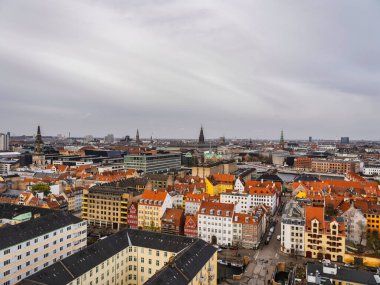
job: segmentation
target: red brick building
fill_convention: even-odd
[[[312,158],[306,157],[297,157],[294,161],[294,167],[295,169],[304,170],[310,170],[312,167]]]
[[[129,228],[133,229],[137,229],[138,227],[138,204],[133,202],[129,208],[127,221],[129,226]]]
[[[185,236],[194,237],[198,237],[197,222],[197,217],[195,216],[188,215],[185,220],[184,231]]]

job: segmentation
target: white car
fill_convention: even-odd
[[[281,235],[278,235],[277,238],[278,241],[282,240],[281,239]]]

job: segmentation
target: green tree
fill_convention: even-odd
[[[50,186],[46,184],[42,183],[38,183],[31,186],[31,188],[32,191],[40,192],[44,192],[45,195],[47,195],[51,193],[50,190]]]

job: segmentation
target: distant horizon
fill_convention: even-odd
[[[263,141],[279,141],[281,137],[277,138],[260,138],[238,137],[227,137],[223,137],[227,140],[242,140]],[[98,136],[88,134],[80,136],[75,135],[67,136],[62,137],[66,139],[70,138],[75,139],[83,139],[84,137],[89,135],[94,137],[96,139],[104,139],[108,134],[102,136]],[[166,140],[185,140],[198,141],[198,138],[183,138],[177,137],[179,138],[169,137],[153,137],[153,139]],[[340,142],[341,137],[333,139],[331,138],[312,138],[312,142],[319,141],[323,141]],[[303,141],[308,142],[309,138],[288,138],[284,135],[285,142],[294,141]],[[357,139],[349,137],[350,142],[366,141],[371,142],[379,142],[380,140],[372,139]],[[20,137],[24,136],[29,137],[34,137],[36,134],[13,134],[11,131],[11,137]],[[58,136],[64,134],[49,135],[51,134],[45,134],[41,131],[43,137],[49,137],[58,138]],[[210,138],[205,137],[205,141],[212,141],[219,140],[222,136],[218,137]],[[121,136],[117,136],[113,134],[115,139],[120,140],[118,139],[123,139],[128,135]],[[140,140],[150,140],[150,137],[144,137],[140,135]],[[135,135],[133,136],[129,135],[132,141],[135,139]]]

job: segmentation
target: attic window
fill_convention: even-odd
[[[202,208],[201,211],[203,213],[205,213],[205,208]]]
[[[212,214],[214,214],[214,210],[212,208],[210,211],[210,214],[214,215]]]
[[[226,214],[226,216],[229,216],[230,215],[230,211],[227,211]]]
[[[217,215],[220,215],[221,214],[221,210],[218,210],[217,213]]]

